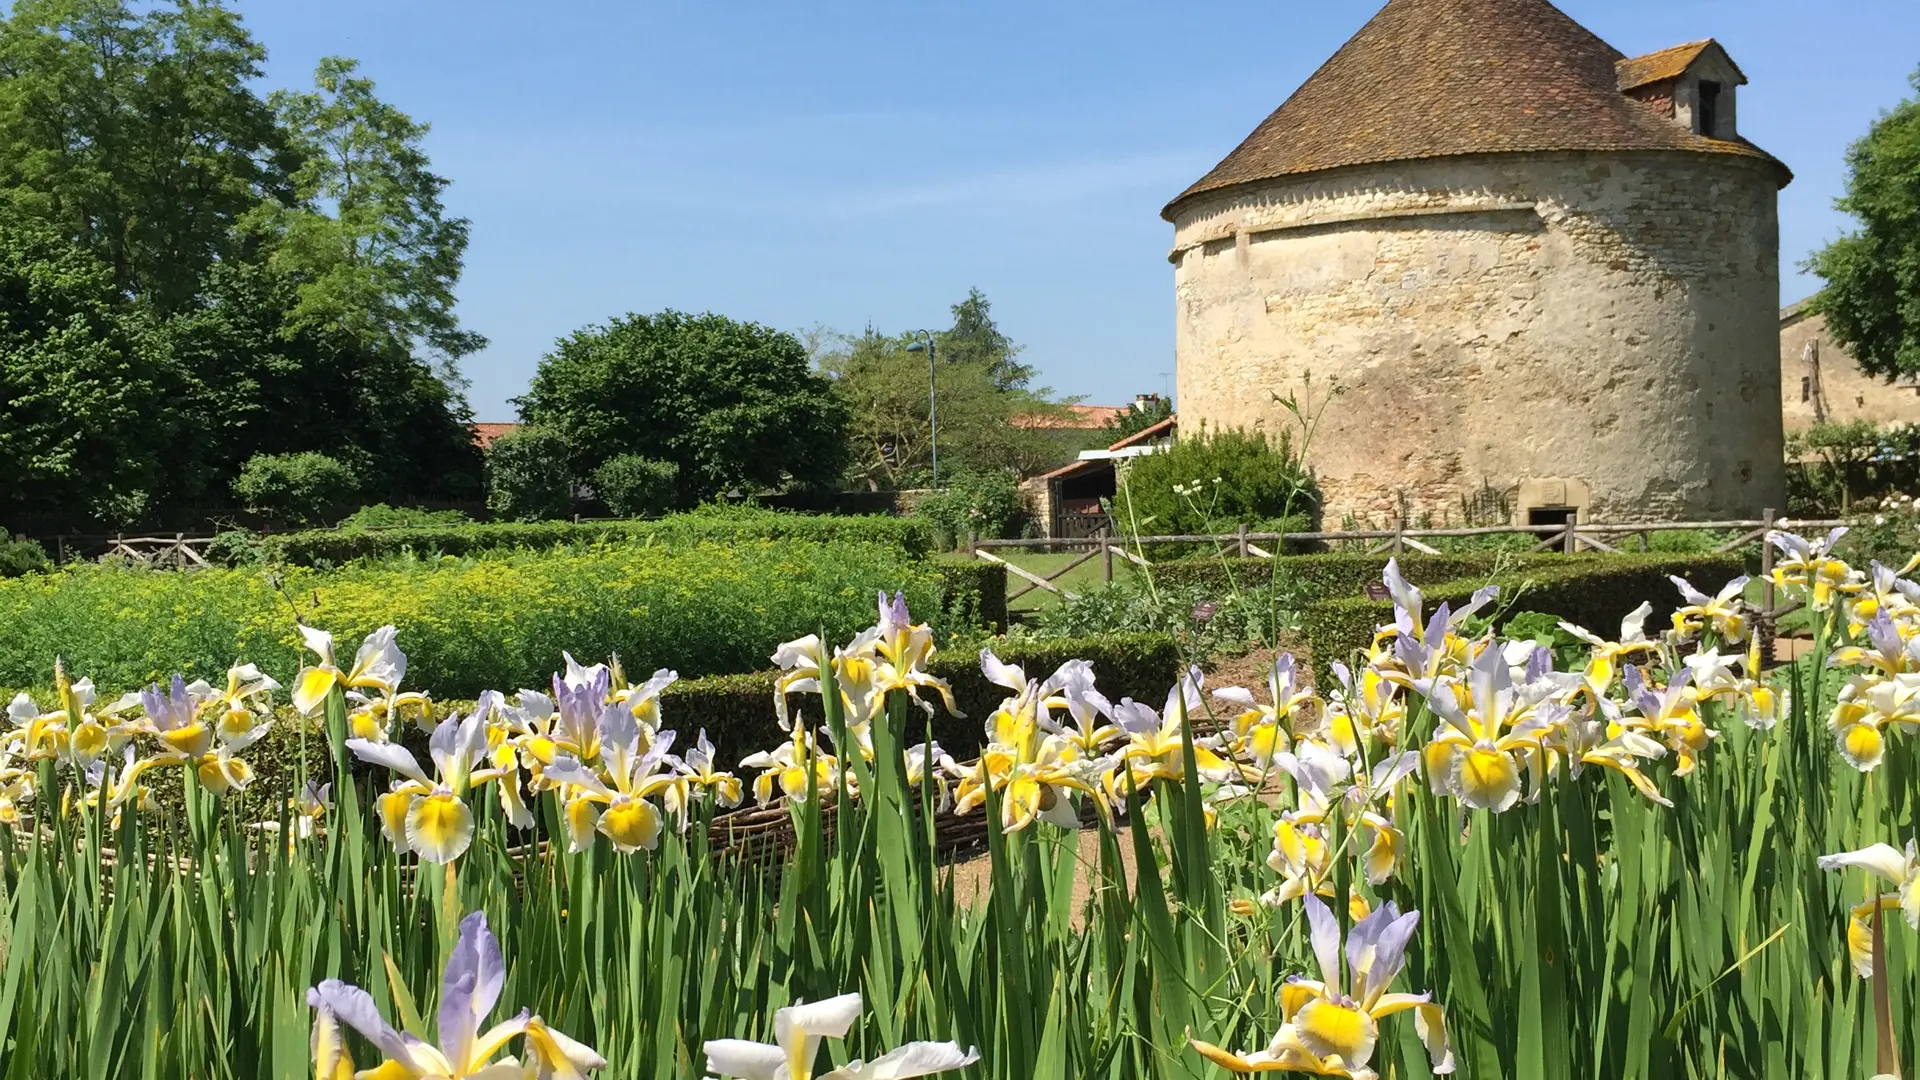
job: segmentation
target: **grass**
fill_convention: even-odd
[[[1055,574],[1081,556],[1084,552],[1053,553],[1009,550],[997,553],[1011,564],[1043,577]],[[1080,594],[1106,587],[1106,583],[1102,559],[1097,557],[1069,571],[1054,581],[1055,586]],[[1029,592],[1010,601],[1010,611],[1036,611],[1060,603],[1061,597],[1044,589],[1034,588]],[[1114,580],[1130,580],[1140,572],[1134,564],[1116,555],[1114,561]],[[1014,575],[1008,574],[1009,597],[1029,587],[1030,583]]]

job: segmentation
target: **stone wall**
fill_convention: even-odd
[[[1275,399],[1295,392],[1311,406],[1338,384],[1310,453],[1327,498],[1327,520],[1389,521],[1401,511],[1456,519],[1461,500],[1488,485],[1517,496],[1524,481],[1546,478],[1588,485],[1593,516],[1602,520],[1752,515],[1783,502],[1780,366],[1777,362],[1778,176],[1771,164],[1728,156],[1650,153],[1633,155],[1539,154],[1442,159],[1309,175],[1198,198],[1177,208],[1175,250],[1179,408],[1185,434],[1205,426],[1282,428],[1294,422]]]
[[[1910,378],[1892,382],[1864,374],[1846,352],[1827,337],[1825,316],[1807,313],[1803,303],[1781,312],[1780,349],[1783,424],[1788,432],[1802,431],[1821,421],[1840,423],[1864,420],[1880,425],[1920,422],[1920,385]],[[1809,345],[1816,351],[1809,356]]]

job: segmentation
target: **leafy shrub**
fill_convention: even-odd
[[[360,508],[339,522],[338,528],[355,530],[434,527],[465,524],[472,520],[463,512],[456,509],[434,510],[412,507],[395,507],[385,503],[375,503]]]
[[[1710,595],[1744,571],[1744,560],[1736,554],[1691,556],[1635,555],[1564,557],[1562,566],[1530,565],[1493,576],[1490,582],[1501,587],[1499,606],[1489,620],[1500,626],[1522,612],[1544,612],[1607,636],[1618,633],[1619,621],[1642,602],[1650,600],[1656,605],[1648,626],[1654,627],[1681,602],[1669,575],[1680,576]],[[1347,660],[1370,641],[1379,626],[1393,621],[1392,601],[1349,596],[1308,605],[1302,615],[1302,626],[1317,669],[1324,677],[1332,660]],[[1459,608],[1490,578],[1477,576],[1421,587],[1429,614],[1444,602]]]
[[[28,537],[19,537],[9,540],[0,535],[0,578],[12,578],[46,571],[52,569],[52,564],[43,546]]]
[[[1850,519],[1849,530],[1841,545],[1845,557],[1854,565],[1863,567],[1874,561],[1897,568],[1903,565],[1913,551],[1920,549],[1920,500],[1910,494],[1863,500],[1855,504],[1856,515]]]
[[[232,567],[256,565],[264,559],[266,547],[260,535],[248,529],[228,529],[215,534],[208,543],[204,553],[209,562],[217,566]]]
[[[1845,514],[1853,511],[1858,500],[1884,497],[1920,488],[1920,424],[1900,424],[1881,427],[1863,419],[1851,422],[1818,424],[1789,436],[1786,445],[1788,468],[1788,513],[1797,516]]]
[[[233,483],[233,490],[248,510],[278,521],[299,524],[310,524],[323,518],[329,510],[348,501],[359,488],[360,478],[347,463],[314,451],[291,454],[257,454],[248,460]]]
[[[621,454],[604,462],[591,473],[591,483],[599,497],[611,512],[623,518],[663,513],[676,506],[680,469],[675,463],[648,458],[637,454]]]
[[[568,517],[573,512],[574,500],[569,447],[565,438],[553,430],[525,425],[499,438],[488,449],[486,459],[489,510],[501,519],[511,521],[534,521]]]
[[[1232,531],[1241,523],[1277,522],[1288,517],[1307,524],[1318,514],[1319,496],[1311,476],[1294,452],[1289,432],[1271,441],[1263,432],[1231,431],[1201,432],[1176,442],[1166,451],[1129,460],[1122,470],[1115,509],[1118,529],[1145,535],[1213,534]]]
[[[407,682],[448,695],[470,696],[487,687],[543,686],[561,649],[583,658],[620,653],[633,671],[667,665],[689,676],[761,669],[778,643],[814,631],[841,640],[873,622],[876,589],[904,588],[913,607],[940,624],[941,575],[894,546],[738,540],[677,548],[634,545],[476,560],[397,561],[330,572],[294,567],[270,576],[256,571],[216,569],[187,574],[79,565],[43,575],[0,581],[0,685],[45,685],[55,655],[104,686],[134,687],[177,671],[218,681],[237,657],[284,675],[301,665],[294,616],[334,633],[348,656],[362,635],[388,622],[403,628],[402,645],[412,660]]]
[[[956,546],[972,532],[983,538],[1002,539],[1016,537],[1028,521],[1029,512],[1013,474],[1003,471],[976,471],[959,474],[946,488],[926,493],[914,511],[932,524],[942,544],[949,547]]]
[[[1197,659],[1239,652],[1250,646],[1275,643],[1283,631],[1293,628],[1300,606],[1296,591],[1272,584],[1217,590],[1196,582],[1167,582],[1130,578],[1116,581],[1113,585],[1039,610],[1033,631],[1043,637],[1070,638],[1113,633],[1148,633],[1165,635],[1179,642],[1186,654]]]
[[[927,554],[933,546],[931,529],[922,521],[881,516],[816,516],[748,508],[702,509],[657,520],[472,524],[452,527],[371,531],[314,530],[271,536],[264,541],[269,561],[305,566],[379,560],[410,553],[418,557],[479,555],[642,541],[665,546],[683,546],[708,541],[792,540],[880,544],[914,556]]]

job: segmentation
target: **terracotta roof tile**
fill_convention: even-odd
[[[1545,0],[1392,0],[1229,156],[1166,207],[1165,218],[1188,198],[1245,183],[1350,166],[1448,156],[1512,152],[1665,150],[1738,155],[1775,163],[1785,184],[1791,175],[1774,158],[1743,140],[1714,140],[1694,135],[1620,92],[1617,66],[1624,56]]]
[[[472,427],[476,444],[483,450],[488,449],[495,441],[517,429],[519,425],[515,423],[473,423]]]
[[[1129,410],[1131,406],[1106,406],[1076,404],[1065,406],[1066,413],[1025,414],[1014,416],[1011,422],[1014,427],[1031,430],[1073,430],[1102,428]]]

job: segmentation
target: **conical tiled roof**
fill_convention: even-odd
[[[1191,196],[1250,182],[1349,166],[1457,155],[1515,152],[1672,150],[1740,155],[1774,162],[1770,155],[1746,142],[1709,139],[1692,134],[1646,104],[1621,94],[1617,66],[1623,55],[1545,0],[1393,0],[1221,163],[1168,206],[1165,217]]]

